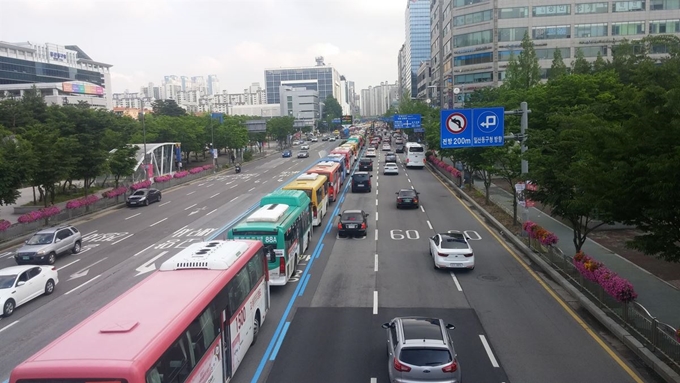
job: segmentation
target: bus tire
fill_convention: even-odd
[[[256,341],[258,337],[260,328],[261,320],[260,312],[261,311],[257,310],[254,320],[253,325],[253,340],[251,344],[255,344]]]

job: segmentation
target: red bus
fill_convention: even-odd
[[[229,382],[250,346],[254,341],[267,314],[270,301],[266,255],[261,241],[244,240],[215,241],[193,244],[162,264],[159,270],[98,311],[15,368],[10,375],[10,383],[38,383],[42,382],[79,383],[92,382],[105,383],[138,383]]]
[[[337,162],[327,161],[322,161],[317,164],[307,171],[307,173],[314,173],[326,176],[330,184],[329,191],[329,198],[331,202],[337,201],[340,191],[340,166]]]
[[[346,159],[345,160],[345,166],[347,174],[351,174],[351,170],[352,166],[354,163],[353,159],[352,150],[348,148],[343,148],[339,147],[334,149],[329,153],[332,154],[339,154],[344,155]]]

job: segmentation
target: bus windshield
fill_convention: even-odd
[[[409,152],[424,152],[424,148],[421,146],[412,146],[408,148]]]

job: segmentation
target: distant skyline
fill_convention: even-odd
[[[0,0],[0,40],[10,42],[26,41],[64,45],[77,45],[95,60],[111,65],[112,88],[113,93],[135,92],[150,82],[160,85],[165,75],[198,76],[218,75],[222,90],[237,94],[254,82],[259,82],[264,88],[264,70],[268,68],[314,66],[316,56],[324,56],[326,64],[333,66],[359,89],[397,80],[397,53],[404,40],[404,16],[407,0],[315,0],[223,0],[216,2],[190,0]]]

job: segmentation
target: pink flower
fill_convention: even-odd
[[[631,283],[606,267],[602,263],[597,261],[586,255],[583,255],[574,257],[572,262],[581,275],[588,280],[596,283],[602,287],[606,293],[619,302],[630,302],[635,300],[638,296]]]
[[[66,207],[68,209],[74,209],[82,207],[91,205],[97,202],[100,198],[96,195],[89,195],[89,196],[67,202]]]
[[[103,193],[102,192],[102,196],[110,199],[125,194],[128,189],[127,187],[122,186],[115,189],[110,190]]]
[[[213,168],[213,165],[212,164],[208,164],[203,166],[202,165],[203,170],[208,170]]]
[[[151,181],[149,180],[145,180],[134,184],[130,186],[130,190],[131,189],[134,191],[144,188],[147,188],[151,186]]]
[[[191,174],[197,174],[203,171],[204,171],[203,167],[195,167],[189,170],[190,175]]]
[[[49,206],[51,207],[44,208],[24,214],[18,218],[18,223],[27,223],[34,222],[41,219],[48,218],[55,215],[60,213],[62,211],[56,206]]]
[[[0,231],[4,231],[8,229],[12,224],[8,221],[3,219],[1,220],[0,221]]]
[[[164,175],[162,176],[158,176],[154,178],[154,181],[158,183],[166,182],[172,179],[173,178],[172,175]]]
[[[179,171],[181,172],[176,172],[173,176],[173,178],[177,178],[177,179],[186,177],[189,173],[188,171]]]

